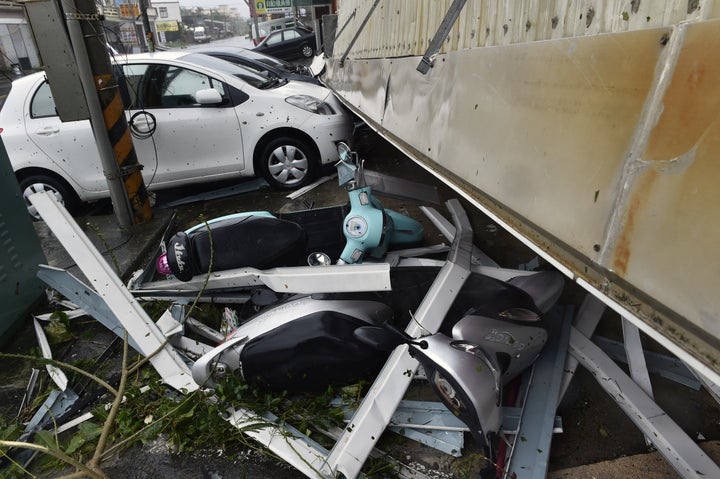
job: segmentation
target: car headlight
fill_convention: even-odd
[[[285,99],[286,102],[309,112],[322,115],[331,115],[335,113],[333,109],[326,103],[314,97],[307,95],[294,95]]]

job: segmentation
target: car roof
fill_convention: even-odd
[[[142,60],[177,60],[186,55],[193,53],[192,51],[162,51],[158,52],[151,52],[127,54],[117,56],[115,60],[122,64],[126,59],[131,61]]]
[[[39,77],[46,77],[46,71],[38,71],[15,79],[11,82],[13,86],[22,86],[27,83],[33,83],[37,81]]]
[[[300,30],[306,33],[312,33],[314,32],[310,29],[306,27],[298,25],[294,26],[281,29],[275,30],[270,34],[283,31],[294,30]]]
[[[240,53],[244,54],[244,53],[252,51],[242,47],[237,46],[215,45],[210,44],[202,47],[194,48],[192,50],[188,50],[188,52],[202,53],[209,52],[215,52]],[[252,53],[257,53],[256,51]]]

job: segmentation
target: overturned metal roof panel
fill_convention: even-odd
[[[541,1],[499,6],[493,12],[490,3],[468,1],[427,74],[416,71],[426,46],[452,2],[392,2],[380,2],[358,35],[352,24],[360,25],[373,2],[344,1],[338,21],[340,34],[325,78],[330,87],[375,128],[424,166],[442,177],[581,284],[590,287],[623,314],[630,314],[654,336],[716,373],[720,371],[719,324],[720,297],[714,292],[720,278],[717,268],[720,227],[714,220],[719,191],[715,186],[720,152],[720,39],[719,2],[638,2],[637,11],[624,12],[621,7],[634,2],[581,2],[562,11]],[[529,28],[502,28],[513,17],[521,19]],[[491,27],[483,40],[478,35],[485,24]],[[591,7],[595,10],[591,22],[586,15]],[[347,22],[354,8],[358,12]]]

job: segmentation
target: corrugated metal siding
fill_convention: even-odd
[[[623,0],[608,1],[516,0],[494,1],[468,0],[443,47],[442,52],[478,47],[508,45],[543,40],[611,33],[668,26],[687,20],[715,18],[720,15],[720,1],[678,0],[659,1]],[[351,51],[351,58],[401,57],[411,55],[422,55],[451,5],[452,0],[381,0]],[[342,54],[361,25],[372,5],[373,0],[340,0],[338,25],[344,25],[350,19],[344,32],[336,41],[335,52]]]

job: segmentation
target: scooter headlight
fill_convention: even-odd
[[[295,95],[287,98],[284,100],[288,103],[311,113],[322,115],[331,115],[335,114],[334,110],[326,103],[314,97],[307,95]]]
[[[465,411],[466,407],[450,382],[443,377],[439,372],[435,371],[432,378],[432,381],[437,391],[454,414],[458,415]]]

